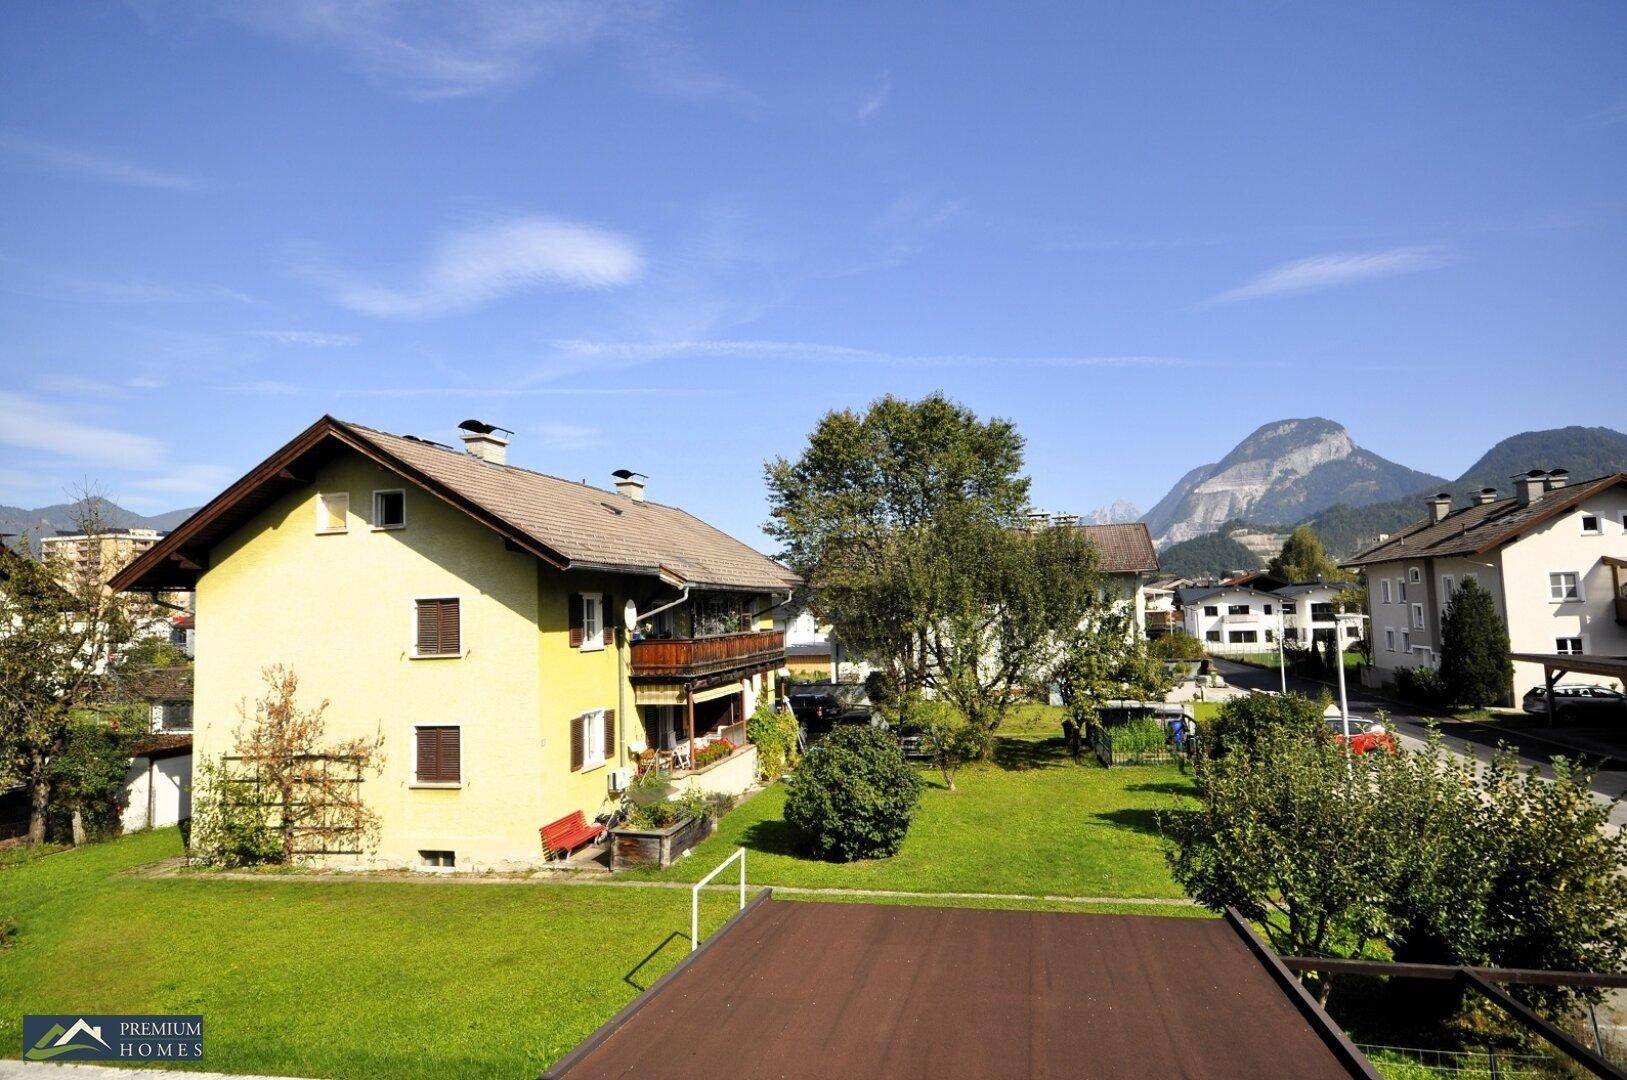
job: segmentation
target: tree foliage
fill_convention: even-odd
[[[1136,626],[1132,610],[1122,605],[1111,605],[1107,597],[1098,602],[1098,612],[1082,627],[1067,638],[1055,676],[1064,704],[1081,727],[1095,720],[1101,703],[1115,699],[1162,701],[1177,682],[1178,676],[1169,670]]]
[[[1214,532],[1172,544],[1159,552],[1159,564],[1164,573],[1183,577],[1197,579],[1222,576],[1236,572],[1262,569],[1262,562],[1254,552],[1223,532]]]
[[[792,777],[784,816],[803,844],[814,856],[839,861],[892,856],[906,835],[919,800],[920,780],[892,736],[881,729],[865,726],[839,726],[811,748]]]
[[[912,730],[919,733],[949,791],[957,791],[954,776],[962,765],[987,755],[991,736],[987,729],[970,721],[949,702],[913,693],[890,697],[882,709],[882,715],[900,732]]]
[[[1234,698],[1224,703],[1216,715],[1201,732],[1207,756],[1214,758],[1223,757],[1235,752],[1254,753],[1267,741],[1279,735],[1303,741],[1316,741],[1326,733],[1323,718],[1326,700],[1313,700],[1297,694],[1278,695],[1256,693]]]
[[[1441,622],[1442,647],[1440,673],[1448,699],[1454,704],[1476,707],[1498,704],[1510,695],[1513,672],[1508,631],[1497,611],[1491,594],[1470,577],[1452,594]]]
[[[0,547],[0,657],[0,780],[17,779],[27,787],[30,814],[28,838],[31,843],[43,841],[53,788],[50,762],[65,752],[75,731],[75,720],[99,693],[101,672],[117,650],[132,638],[140,612],[133,600],[105,589],[100,575],[89,563],[76,570],[64,561],[31,558],[21,550]],[[108,530],[96,515],[101,502],[88,494],[75,504],[78,529],[94,536]]]
[[[1339,568],[1336,562],[1328,555],[1316,533],[1309,526],[1301,525],[1293,529],[1278,555],[1267,563],[1267,573],[1293,584],[1320,581],[1335,581],[1348,580],[1351,575]]]

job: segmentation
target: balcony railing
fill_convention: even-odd
[[[641,640],[631,645],[632,674],[636,677],[696,677],[733,670],[770,666],[784,661],[784,634],[780,631],[751,631],[703,638]]]

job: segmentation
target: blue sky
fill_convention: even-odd
[[[620,466],[651,474],[651,497],[681,504],[755,543],[764,513],[762,461],[795,452],[824,410],[942,389],[982,413],[1012,417],[1027,437],[1038,505],[1079,512],[1123,496],[1146,508],[1181,475],[1272,418],[1321,414],[1346,423],[1360,444],[1412,467],[1455,475],[1501,436],[1539,426],[1622,423],[1627,320],[1627,8],[1620,4],[1188,5],[922,7],[894,5],[285,3],[5,4],[0,17],[0,503],[43,505],[85,479],[145,513],[202,502],[323,412],[446,441],[468,415],[516,429],[511,461],[599,483]]]

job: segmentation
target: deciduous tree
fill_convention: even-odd
[[[1285,542],[1279,554],[1268,562],[1267,573],[1291,583],[1348,580],[1350,575],[1339,568],[1336,562],[1327,554],[1315,532],[1308,526],[1302,525],[1295,528]]]

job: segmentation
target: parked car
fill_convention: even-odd
[[[825,682],[804,684],[790,693],[790,706],[799,724],[810,738],[826,733],[837,724],[844,723],[868,724],[872,722],[872,710],[863,685]]]
[[[1351,726],[1350,746],[1353,753],[1362,754],[1375,750],[1382,750],[1389,753],[1395,753],[1397,749],[1396,741],[1382,723],[1372,722],[1363,723],[1352,717]],[[1326,721],[1336,740],[1341,742],[1345,740],[1343,719],[1339,716],[1328,716]]]
[[[1627,698],[1622,692],[1609,687],[1586,684],[1560,684],[1554,687],[1554,712],[1557,719],[1574,720],[1620,718],[1627,715]],[[1527,691],[1522,700],[1523,711],[1530,714],[1546,716],[1548,711],[1547,692],[1544,686],[1536,686]]]

